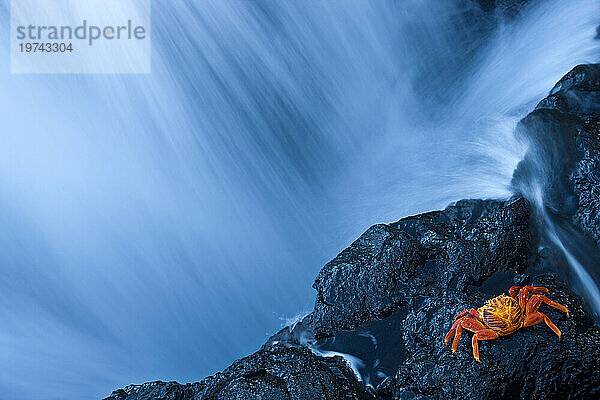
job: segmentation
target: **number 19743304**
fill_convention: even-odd
[[[50,53],[65,52],[72,52],[73,50],[72,43],[56,43],[20,43],[19,46],[21,52],[28,52],[26,53],[35,52],[46,52]]]

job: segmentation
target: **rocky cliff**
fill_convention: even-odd
[[[569,399],[600,398],[600,329],[594,323],[591,312],[579,296],[572,292],[558,272],[566,261],[554,248],[541,246],[535,208],[530,201],[518,196],[508,200],[462,200],[441,211],[405,218],[397,222],[373,226],[321,270],[313,286],[318,291],[314,311],[295,326],[278,331],[258,352],[236,362],[224,371],[192,385],[158,382],[129,386],[114,392],[106,400],[295,399],[497,399]],[[531,142],[531,149],[517,169],[513,182],[516,192],[540,202],[554,214],[568,220],[579,233],[600,244],[600,64],[574,67],[521,123],[518,130]],[[513,284],[543,285],[550,289],[549,297],[569,307],[571,317],[543,305],[544,311],[564,334],[561,341],[543,324],[519,330],[511,335],[480,344],[481,364],[473,360],[469,333],[461,341],[456,356],[442,343],[457,311],[481,305],[488,299],[504,292]],[[351,365],[336,353],[358,354],[361,361]],[[541,190],[537,196],[531,188],[537,184]]]

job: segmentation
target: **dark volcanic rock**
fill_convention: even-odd
[[[600,64],[577,66],[558,82],[547,97],[540,102],[535,110],[521,121],[518,131],[531,145],[524,159],[519,165],[513,179],[513,184],[516,189],[530,198],[539,197],[544,206],[556,215],[569,219],[577,227],[600,245],[600,141]]]
[[[538,271],[554,261],[531,253],[537,245],[530,224],[530,206],[524,198],[506,201],[463,200],[441,211],[406,218],[392,224],[374,226],[322,269],[314,285],[319,293],[314,312],[293,329],[286,328],[274,336],[257,353],[236,362],[223,372],[197,383],[185,385],[160,382],[128,387],[113,393],[109,400],[281,399],[366,399],[376,397],[357,378],[342,357],[320,357],[304,346],[313,346],[322,351],[329,348],[313,338],[334,335],[357,336],[369,337],[386,367],[386,379],[372,377],[369,381],[377,387],[377,398],[408,399],[515,399],[586,398],[600,395],[600,333],[580,299],[553,275],[539,275],[531,281],[527,273]],[[543,305],[543,310],[565,334],[561,342],[544,324],[520,330],[510,336],[480,343],[482,365],[473,360],[469,333],[465,332],[456,356],[442,343],[456,313],[465,308],[480,306],[488,299],[504,292],[514,283],[544,285],[550,289],[550,297],[570,308],[572,318]],[[343,350],[351,354],[361,354],[362,346]],[[384,327],[376,332],[378,323]]]
[[[597,118],[600,111],[600,64],[588,64],[576,66],[557,83],[548,96],[539,103],[535,110],[556,110],[566,114],[571,114],[584,119],[595,116]]]
[[[224,371],[197,383],[182,385],[175,382],[156,382],[129,386],[114,392],[106,400],[180,400],[221,399],[258,400],[315,399],[371,399],[375,397],[356,378],[354,374],[341,357],[322,357],[314,355],[308,348],[292,346],[279,343],[265,347],[252,355],[237,361]]]
[[[509,336],[480,343],[481,365],[473,360],[469,333],[462,338],[456,356],[442,342],[456,311],[464,308],[481,306],[488,297],[476,292],[468,293],[453,292],[447,293],[441,298],[429,298],[419,307],[411,310],[401,327],[408,357],[399,368],[396,375],[385,380],[378,389],[381,398],[454,399],[515,399],[598,398],[600,394],[600,331],[586,312],[580,298],[574,295],[552,275],[543,275],[534,280],[533,284],[549,287],[551,298],[567,306],[573,314],[569,319],[559,311],[543,306],[541,311],[548,315],[564,334],[562,341],[544,324],[522,329]],[[448,304],[461,304],[450,308]]]
[[[526,272],[539,270],[543,260],[529,257],[536,241],[531,233],[529,205],[524,199],[505,201],[461,201],[441,212],[429,213],[404,219],[394,224],[374,226],[321,270],[315,284],[319,294],[315,310],[304,322],[310,323],[317,337],[333,335],[340,329],[355,329],[362,325],[361,334],[373,335],[377,343],[390,343],[390,337],[403,344],[402,356],[396,360],[395,373],[378,385],[378,395],[382,398],[482,399],[575,398],[599,395],[600,381],[600,333],[580,299],[552,275],[540,275],[531,282]],[[482,365],[473,360],[469,332],[464,336],[456,356],[442,342],[457,312],[466,308],[479,307],[488,299],[507,291],[511,285],[529,283],[546,286],[551,290],[550,297],[566,305],[572,312],[572,318],[546,306],[542,310],[559,326],[565,336],[562,342],[544,324],[520,330],[512,335],[480,344]],[[398,308],[402,308],[402,319],[379,336],[364,326],[368,322],[389,314]],[[387,349],[379,349],[379,353],[385,354]]]
[[[419,295],[436,296],[449,289],[463,289],[468,285],[481,282],[497,271],[521,271],[525,269],[531,252],[531,239],[529,225],[529,205],[524,199],[518,199],[507,202],[475,200],[463,200],[443,211],[433,212],[403,219],[393,224],[373,226],[356,241],[322,269],[313,285],[318,292],[315,310],[308,318],[317,338],[329,336],[339,329],[353,329],[375,318],[384,318],[406,303],[409,298]]]

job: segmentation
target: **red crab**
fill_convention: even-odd
[[[567,307],[553,301],[539,293],[548,293],[548,288],[541,287],[526,286],[522,288],[518,286],[512,286],[509,290],[509,296],[501,295],[487,301],[485,305],[477,309],[464,310],[456,316],[451,329],[444,339],[446,345],[453,336],[452,350],[455,354],[462,332],[463,328],[474,333],[472,339],[473,356],[480,363],[479,355],[478,340],[489,340],[510,334],[523,327],[531,326],[543,322],[561,338],[561,332],[546,315],[538,311],[539,306],[543,303],[562,311],[569,315]],[[529,297],[530,293],[534,295]]]

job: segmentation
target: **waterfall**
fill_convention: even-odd
[[[578,63],[599,61],[600,41],[594,38],[599,21],[596,0],[530,1],[516,16],[484,10],[474,1],[306,1],[154,0],[152,12],[152,73],[147,75],[10,75],[6,66],[0,74],[2,129],[0,152],[0,361],[0,388],[5,399],[96,399],[123,385],[153,380],[195,381],[256,350],[288,317],[311,310],[315,297],[310,288],[318,269],[371,225],[438,208],[463,198],[506,198],[512,196],[511,175],[530,147],[512,134],[517,124],[564,74]],[[9,66],[9,0],[0,0],[2,65]],[[571,250],[556,239],[568,258]]]

